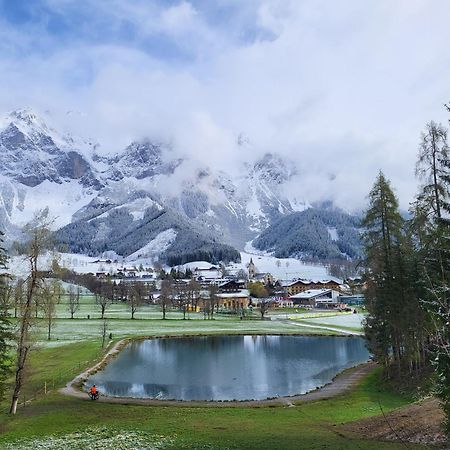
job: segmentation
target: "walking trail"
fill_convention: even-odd
[[[300,321],[295,321],[285,318],[281,315],[273,316],[271,320],[284,322],[284,323],[301,327],[306,328],[317,329],[335,332],[345,335],[363,336],[365,333],[358,331],[347,330],[343,329],[338,326],[334,326],[322,325],[311,323],[306,323],[308,319],[304,319]]]
[[[299,322],[289,321],[283,320],[285,323],[288,323],[292,325],[296,325],[301,327],[308,328],[320,329],[339,333],[346,335],[364,336],[364,332],[346,330],[336,327],[326,326],[322,325],[308,324],[304,322],[306,321]],[[277,320],[281,320],[283,319],[275,319]]]

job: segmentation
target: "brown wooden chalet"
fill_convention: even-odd
[[[244,282],[242,282],[234,280],[229,280],[224,282],[218,286],[221,293],[222,292],[237,292],[244,288]]]
[[[331,289],[339,291],[340,289],[340,285],[337,281],[333,280],[303,280],[299,279],[282,285],[289,296],[295,295],[309,290],[320,289]]]

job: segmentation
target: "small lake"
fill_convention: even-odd
[[[86,386],[96,384],[102,394],[112,396],[157,399],[198,400],[261,400],[266,398],[302,394],[330,382],[338,372],[368,360],[369,354],[362,338],[354,337],[310,336],[209,336],[205,337],[153,339],[131,342],[105,368],[88,379]]]

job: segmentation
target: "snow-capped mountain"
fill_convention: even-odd
[[[20,227],[30,219],[36,210],[48,207],[51,215],[56,217],[57,238],[75,252],[94,253],[110,250],[126,256],[151,248],[153,253],[159,244],[166,259],[176,259],[175,254],[182,253],[198,256],[198,252],[209,253],[209,259],[217,259],[221,255],[232,260],[238,254],[231,248],[243,248],[245,244],[281,216],[310,207],[305,201],[299,201],[288,191],[287,186],[297,175],[297,169],[292,162],[283,160],[275,154],[268,153],[256,161],[249,161],[241,167],[237,174],[231,175],[225,170],[216,171],[200,162],[178,157],[168,145],[151,141],[133,142],[115,156],[101,156],[98,152],[98,145],[89,140],[73,137],[57,131],[32,110],[19,110],[11,113],[0,121],[0,226],[7,229],[9,236],[17,237]]]
[[[151,178],[157,175],[168,175],[173,174],[174,170],[182,161],[180,160],[165,161],[163,153],[165,147],[161,144],[156,144],[149,141],[144,142],[133,142],[126,148],[122,154],[109,158],[104,158],[100,160],[107,165],[108,169],[102,174],[106,181],[118,181],[128,177],[139,179]]]
[[[32,111],[23,109],[13,112],[0,123],[0,173],[26,186],[33,187],[37,186],[46,180],[52,182],[60,184],[65,181],[76,180],[84,187],[101,187],[93,172],[92,168],[80,152],[79,143],[75,142],[70,136],[62,136],[52,129]]]

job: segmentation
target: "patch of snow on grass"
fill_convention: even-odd
[[[173,439],[163,436],[154,435],[140,431],[131,431],[127,430],[119,431],[115,429],[104,427],[94,427],[62,436],[50,436],[18,440],[3,447],[7,450],[34,450],[40,449],[63,450],[83,450],[87,449],[94,450],[156,450],[163,449],[174,443]]]

